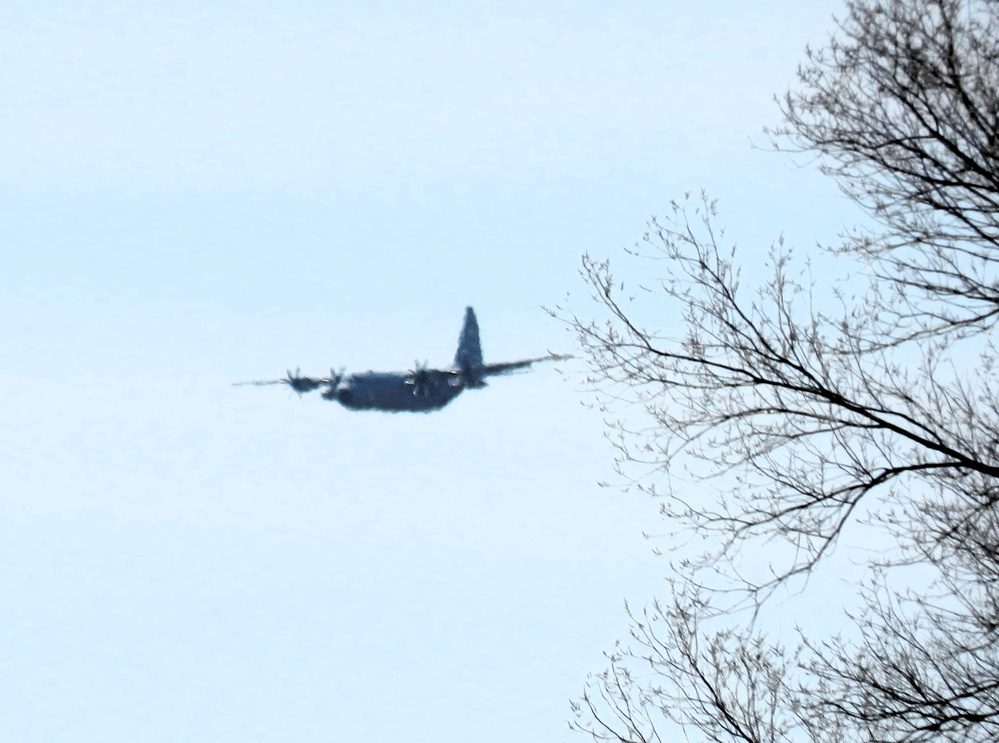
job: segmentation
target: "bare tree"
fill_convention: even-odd
[[[742,286],[735,252],[716,228],[715,204],[706,198],[676,202],[668,219],[654,221],[633,254],[665,272],[648,280],[637,302],[623,294],[607,263],[584,257],[583,274],[607,315],[603,321],[567,316],[591,365],[591,382],[607,410],[632,402],[645,411],[641,424],[615,423],[619,470],[661,500],[664,517],[708,546],[676,564],[674,601],[634,620],[631,639],[610,654],[610,670],[593,678],[571,724],[601,740],[659,741],[664,720],[682,724],[687,736],[720,741],[861,740],[999,740],[999,390],[996,385],[994,331],[999,308],[999,7],[997,0],[854,0],[826,47],[807,53],[797,88],[782,99],[785,124],[773,133],[775,145],[820,154],[822,166],[873,219],[876,228],[852,231],[834,251],[861,260],[870,281],[859,301],[834,285],[832,302],[817,299],[823,291],[780,242],[770,250],[771,277],[751,292]],[[870,564],[874,575],[853,618],[859,640],[806,637],[792,659],[754,627],[711,629],[736,594],[758,609],[780,586],[816,571],[825,556],[863,522],[895,546]],[[672,335],[647,328],[638,309],[652,297],[672,310],[683,332]],[[905,589],[893,576],[913,564],[935,576],[929,588]],[[765,573],[749,571],[741,559],[760,543],[773,558]],[[672,487],[677,472],[703,483],[697,491]]]
[[[593,677],[581,699],[572,705],[576,718],[570,725],[598,740],[625,743],[661,743],[665,739],[658,726],[664,720],[698,729],[710,741],[744,741],[748,743],[775,743],[808,724],[786,703],[791,691],[787,686],[789,663],[782,648],[769,645],[762,636],[725,629],[706,636],[701,627],[704,604],[696,591],[676,596],[667,606],[657,602],[639,617],[629,613],[633,626],[628,643],[619,643],[608,656],[609,668]],[[654,683],[643,682],[651,673]]]
[[[841,37],[833,37],[826,48],[807,51],[807,63],[798,70],[802,89],[786,94],[781,105],[787,123],[775,133],[797,148],[826,156],[822,171],[835,177],[843,190],[885,226],[885,232],[852,240],[842,249],[868,258],[880,281],[896,289],[906,301],[875,304],[877,310],[904,311],[891,339],[904,341],[915,330],[955,330],[970,324],[979,327],[994,323],[999,305],[996,282],[999,212],[999,27],[995,0],[959,0],[904,2],[850,2],[848,20],[840,25]]]

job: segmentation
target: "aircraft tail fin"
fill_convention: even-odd
[[[483,386],[482,376],[483,360],[477,319],[473,307],[466,307],[464,322],[460,333],[457,351],[454,359],[455,367],[460,370],[468,385],[472,387]]]

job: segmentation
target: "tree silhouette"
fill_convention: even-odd
[[[752,291],[742,287],[735,249],[725,246],[712,200],[684,198],[664,221],[655,219],[633,256],[652,259],[665,276],[649,280],[638,304],[622,293],[608,262],[584,257],[583,274],[607,317],[601,321],[562,314],[574,329],[591,367],[590,380],[606,409],[632,402],[644,410],[642,424],[614,423],[619,470],[660,499],[666,520],[707,547],[676,563],[675,596],[632,618],[632,636],[609,654],[609,669],[591,678],[570,725],[600,740],[659,742],[667,720],[683,725],[687,738],[717,741],[993,741],[999,739],[999,412],[994,331],[999,307],[999,7],[995,0],[855,0],[825,47],[807,51],[797,87],[779,101],[785,123],[770,134],[777,148],[819,154],[821,166],[870,217],[874,227],[852,230],[832,251],[859,261],[869,279],[858,297],[848,293],[855,285],[818,285],[779,241],[769,253],[770,276]],[[861,523],[878,530],[893,547],[871,559],[850,638],[803,638],[793,654],[767,639],[762,627],[717,616],[740,606],[760,607],[782,586],[813,573],[840,540],[849,539]],[[653,299],[681,318],[679,334],[646,328],[637,308]],[[742,557],[764,544],[772,561],[763,573],[749,569]],[[670,472],[682,472],[702,482],[701,488],[674,488]],[[898,576],[915,569],[933,580],[911,588]],[[835,301],[818,298],[828,287]]]

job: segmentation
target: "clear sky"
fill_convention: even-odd
[[[750,266],[780,233],[805,249],[842,228],[853,215],[832,184],[786,156],[752,148],[780,118],[771,97],[791,84],[806,42],[823,43],[839,2],[491,2],[3,3],[0,7],[0,706],[0,738],[7,741],[457,741],[567,740],[568,703],[626,627],[623,599],[641,604],[661,590],[664,568],[640,533],[662,531],[653,502],[596,482],[614,479],[601,416],[588,408],[579,362],[498,380],[433,415],[362,414],[278,388],[233,388],[233,381],[330,369],[407,369],[415,359],[443,365],[452,358],[465,305],[477,308],[487,362],[574,350],[571,336],[540,309],[564,301],[584,315],[590,306],[577,272],[580,253],[617,256],[673,198],[703,187],[721,199],[722,220]]]

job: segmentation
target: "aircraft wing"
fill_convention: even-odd
[[[286,377],[280,379],[264,380],[254,380],[234,383],[234,386],[243,386],[247,385],[260,386],[283,384],[287,385],[300,395],[304,393],[310,392],[324,385],[335,385],[340,381],[336,376],[329,378],[313,378],[300,375],[298,371],[293,373],[289,370]]]
[[[482,377],[507,374],[518,370],[527,368],[536,363],[548,361],[559,361],[573,358],[569,355],[551,354],[547,356],[508,362],[485,364],[481,367],[481,373]]]

